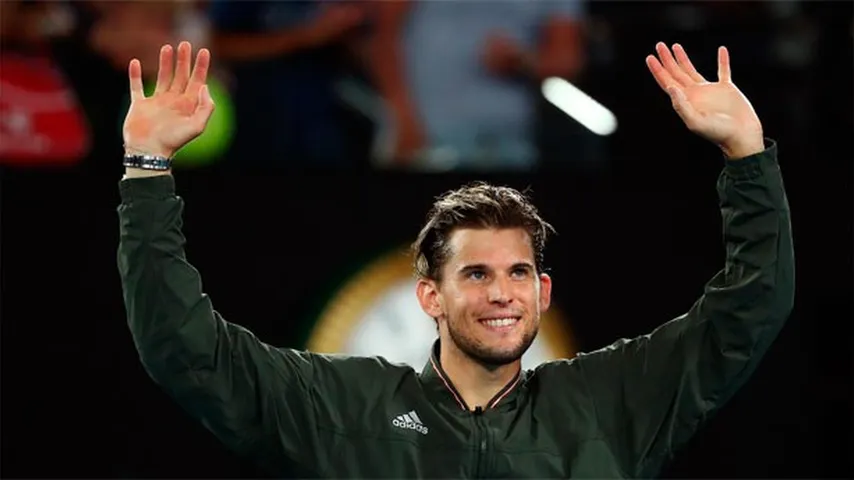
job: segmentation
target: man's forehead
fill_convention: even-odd
[[[480,228],[462,228],[454,231],[449,238],[450,256],[449,260],[459,263],[504,263],[533,262],[533,250],[529,235],[525,229],[519,228],[494,229]]]

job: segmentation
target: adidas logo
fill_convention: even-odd
[[[392,423],[394,426],[399,428],[415,430],[424,435],[428,434],[428,429],[422,422],[414,410],[402,415],[399,415],[392,419]]]

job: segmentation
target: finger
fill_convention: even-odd
[[[697,71],[693,65],[683,47],[679,44],[674,44],[673,49],[678,64],[681,68],[690,78],[696,82],[705,83],[706,79],[701,75]]]
[[[145,98],[142,81],[141,65],[139,59],[132,59],[129,64],[128,73],[129,77],[131,102],[133,102]]]
[[[683,86],[688,86],[695,83],[676,63],[670,51],[664,43],[660,42],[656,45],[657,52],[662,64],[674,80]]]
[[[661,88],[666,91],[672,85],[676,85],[677,83],[668,72],[660,63],[656,57],[650,54],[646,59],[646,63],[656,81]]]
[[[168,91],[172,80],[173,68],[173,51],[171,45],[163,45],[160,51],[158,72],[155,90],[155,94]]]
[[[693,131],[697,129],[700,121],[700,116],[687,99],[683,90],[679,87],[674,86],[669,88],[667,91],[671,99],[673,108],[689,129]]]
[[[194,95],[198,94],[198,90],[206,83],[210,62],[210,51],[202,47],[198,53],[189,84],[187,88],[187,93]]]
[[[718,77],[719,81],[724,82],[731,82],[730,60],[728,51],[726,47],[722,46],[718,48]]]
[[[172,84],[169,89],[170,92],[179,93],[183,93],[187,87],[189,81],[192,57],[191,59],[191,52],[192,48],[189,42],[183,41],[179,44],[177,54],[176,69]]]
[[[193,115],[193,122],[195,122],[200,133],[206,126],[215,108],[215,105],[211,96],[207,85],[203,85],[199,88],[198,97],[198,101],[196,109]]]

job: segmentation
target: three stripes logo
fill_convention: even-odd
[[[414,410],[402,415],[399,415],[392,419],[392,423],[394,426],[399,428],[415,430],[424,435],[428,434],[428,429],[423,423]]]

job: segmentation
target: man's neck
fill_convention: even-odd
[[[468,407],[474,409],[479,406],[484,409],[488,408],[488,403],[516,376],[521,367],[521,360],[495,368],[487,368],[460,351],[452,342],[444,342],[441,347],[439,360],[444,371]]]

